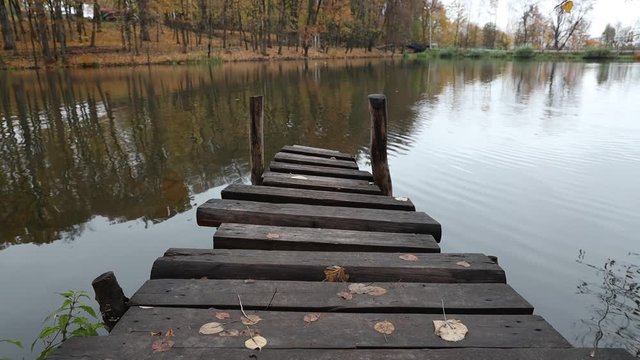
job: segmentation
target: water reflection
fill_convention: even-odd
[[[628,253],[627,257],[621,261],[609,259],[601,266],[588,263],[585,259],[586,252],[581,249],[577,261],[595,272],[602,282],[581,282],[577,287],[578,293],[595,298],[590,309],[591,317],[581,320],[584,332],[578,340],[587,345],[591,345],[597,353],[597,348],[616,347],[624,347],[636,357],[640,357],[640,315],[640,253]]]
[[[494,61],[430,62],[374,62],[362,60],[346,62],[283,62],[272,64],[237,64],[214,67],[171,67],[48,72],[44,73],[0,73],[0,202],[0,248],[16,243],[46,243],[58,239],[72,239],[83,230],[82,225],[94,216],[101,215],[118,222],[141,218],[149,222],[158,222],[191,208],[191,196],[218,185],[243,179],[247,172],[247,98],[257,93],[266,94],[267,158],[284,144],[301,143],[332,148],[365,156],[369,126],[366,93],[385,92],[390,98],[390,153],[405,153],[414,146],[418,123],[416,104],[437,105],[441,96],[450,96],[454,109],[469,99],[464,86],[479,83],[482,111],[489,112],[492,105],[492,86],[498,82],[515,90],[515,106],[527,106],[536,93],[545,93],[545,115],[551,118],[563,109],[578,105],[576,97],[586,65],[577,64],[498,62]],[[598,71],[598,82],[606,82],[609,77],[625,79],[624,67],[613,70],[605,64]]]

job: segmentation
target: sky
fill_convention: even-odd
[[[599,37],[604,30],[605,26],[609,23],[615,26],[616,22],[621,22],[623,26],[635,26],[635,28],[640,28],[640,0],[595,0],[593,8],[588,16],[591,21],[590,34],[594,37]],[[498,27],[504,30],[510,30],[509,27],[515,26],[516,18],[522,7],[523,0],[499,0],[497,14],[492,15],[487,11],[489,2],[488,0],[460,0],[470,9],[471,21],[481,24],[491,21],[494,15]],[[560,0],[540,0],[536,2],[543,13],[547,16],[553,12],[553,7],[562,1]],[[455,0],[441,0],[445,4],[451,4]],[[581,0],[574,0],[577,7]]]

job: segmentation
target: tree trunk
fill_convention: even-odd
[[[100,8],[97,0],[94,0],[93,7],[93,11],[92,28],[91,41],[90,45],[91,47],[95,47],[96,46],[95,41],[96,43],[96,34],[98,30],[98,24],[100,21]]]
[[[41,48],[45,63],[51,63],[55,61],[54,57],[52,55],[49,45],[47,18],[45,11],[44,3],[38,0],[34,2],[35,16],[36,30],[40,37]]]
[[[151,41],[149,31],[150,21],[149,4],[149,0],[138,0],[140,20],[140,37],[142,41]]]
[[[14,34],[10,24],[6,8],[4,2],[4,0],[0,0],[0,27],[2,32],[4,45],[3,48],[6,50],[11,50],[15,49],[15,45]]]

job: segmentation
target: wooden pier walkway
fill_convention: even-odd
[[[481,254],[440,253],[441,225],[427,214],[417,211],[410,199],[381,195],[384,191],[372,182],[372,174],[359,169],[353,156],[335,151],[301,146],[285,146],[274,158],[262,178],[262,185],[230,185],[221,193],[221,199],[212,199],[197,208],[198,225],[218,227],[210,249],[170,249],[153,264],[150,279],[126,303],[127,311],[117,320],[109,336],[69,339],[49,358],[56,359],[452,359],[458,360],[533,359],[591,359],[592,349],[574,348],[543,318],[533,314],[535,308],[506,283],[505,273],[494,257]],[[445,341],[435,333],[433,320],[444,320],[443,307],[447,318],[460,320],[469,330],[462,341]],[[595,359],[632,359],[631,355],[620,349],[597,349]],[[251,339],[257,335],[266,339],[266,345],[253,351]]]

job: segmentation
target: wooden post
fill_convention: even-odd
[[[371,143],[370,150],[373,178],[375,183],[381,189],[383,194],[388,196],[392,196],[392,185],[387,156],[387,114],[386,97],[382,94],[372,94],[368,96],[369,100],[369,107],[371,118]]]
[[[128,309],[128,303],[129,299],[125,296],[122,289],[118,283],[114,273],[110,271],[99,276],[92,281],[92,286],[94,289],[96,297],[95,298],[99,305],[105,327],[110,332],[119,320]]]
[[[264,171],[263,122],[264,115],[263,108],[263,96],[254,96],[250,98],[250,115],[251,119],[250,126],[250,148],[251,154],[250,158],[251,172],[251,183],[255,185],[262,185],[262,176]]]

